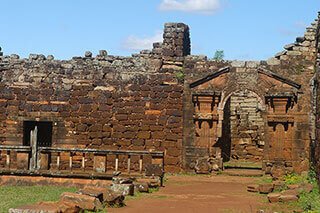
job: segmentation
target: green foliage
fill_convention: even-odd
[[[222,61],[224,58],[224,51],[222,50],[216,50],[215,54],[214,55],[213,59],[217,61]]]
[[[313,185],[313,190],[309,193],[302,191],[299,195],[299,199],[297,202],[298,206],[308,213],[316,213],[320,212],[320,195],[319,188],[317,183],[316,174],[315,172],[312,168],[307,175],[298,175],[293,173],[285,176],[285,184],[287,185],[294,184],[298,184],[309,183]]]
[[[179,82],[183,82],[185,77],[185,75],[183,71],[179,71],[175,73],[175,75]]]
[[[299,201],[298,200],[299,205],[304,211],[311,212],[320,212],[320,197],[319,190],[316,186],[310,193],[303,192],[300,194]]]
[[[158,186],[157,188],[149,188],[149,193],[153,193],[159,191],[159,190]]]
[[[0,186],[0,212],[8,212],[9,208],[19,207],[19,206],[36,203],[42,201],[59,201],[60,195],[64,192],[76,192],[77,188],[69,188],[53,186]]]
[[[273,180],[271,176],[262,176],[260,179],[259,177],[258,184],[265,183],[272,183]]]
[[[285,183],[286,185],[297,184],[306,183],[308,182],[307,177],[308,176],[298,175],[294,173],[290,173],[292,174],[287,174],[285,177]]]

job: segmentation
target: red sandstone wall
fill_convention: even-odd
[[[60,146],[109,149],[144,150],[158,150],[166,152],[165,163],[167,172],[180,170],[181,164],[182,126],[182,95],[183,89],[173,73],[160,73],[162,61],[154,58],[152,67],[144,73],[137,73],[141,67],[131,67],[137,71],[126,72],[120,65],[120,71],[112,68],[103,66],[100,62],[90,60],[81,65],[71,65],[75,61],[70,61],[68,68],[61,68],[59,61],[10,61],[11,65],[2,75],[3,80],[0,85],[0,105],[1,115],[0,120],[1,144],[16,145],[22,145],[23,137],[23,120],[53,121],[53,146]],[[95,70],[91,65],[95,63],[100,63],[100,70]],[[37,69],[38,63],[42,63],[41,68]],[[25,76],[23,82],[20,81],[21,76]],[[21,75],[14,75],[20,71]]]

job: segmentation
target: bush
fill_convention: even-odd
[[[315,170],[311,169],[307,175],[298,175],[293,173],[285,176],[285,181],[286,185],[294,184],[298,184],[309,183],[313,185],[313,190],[309,193],[302,191],[299,195],[298,205],[302,208],[305,212],[312,213],[320,212],[320,196],[319,187],[317,183]]]
[[[222,50],[216,50],[215,54],[214,55],[213,59],[217,61],[222,61],[224,58],[224,51]]]

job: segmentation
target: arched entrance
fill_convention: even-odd
[[[262,162],[265,142],[264,137],[265,123],[263,118],[265,109],[262,99],[255,93],[249,90],[245,89],[233,92],[225,98],[226,102],[222,102],[221,110],[223,110],[223,120],[221,120],[221,129],[222,131],[217,144],[214,146],[220,146],[223,160],[224,162],[237,160],[241,161],[258,162]]]
[[[303,142],[307,141],[307,136],[300,133],[306,127],[298,123],[303,119],[297,106],[300,85],[273,72],[262,68],[253,69],[249,68],[235,68],[225,67],[189,84],[190,90],[185,93],[185,100],[192,100],[184,106],[184,153],[185,165],[192,169],[195,162],[202,162],[206,163],[213,158],[221,162],[239,161],[259,163],[265,173],[270,173],[274,174],[273,170],[279,165],[287,171],[298,171],[306,167]],[[295,150],[303,150],[301,153]]]

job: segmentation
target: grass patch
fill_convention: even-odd
[[[265,175],[263,176],[257,180],[257,184],[270,183],[272,183],[273,180],[271,176],[267,176]]]
[[[43,201],[59,201],[60,195],[64,192],[75,192],[78,190],[75,188],[71,188],[52,186],[0,186],[0,212],[8,212],[9,208],[13,208],[18,207],[23,205],[32,204]]]
[[[305,211],[309,213],[313,213],[320,212],[320,196],[319,187],[317,183],[316,174],[314,170],[310,170],[307,176],[302,176],[302,179],[299,179],[298,177],[297,181],[299,182],[304,181],[301,183],[305,183],[305,182],[309,183],[313,185],[313,189],[310,193],[304,192],[300,193],[300,197],[298,203],[301,208]]]
[[[286,175],[284,178],[285,185],[284,188],[288,188],[288,185],[297,184],[306,184],[308,183],[313,185],[313,189],[312,191],[308,193],[304,191],[300,192],[298,201],[294,202],[287,203],[286,206],[293,209],[298,208],[302,209],[304,212],[311,213],[319,213],[320,211],[320,196],[319,187],[317,183],[316,174],[314,170],[310,170],[308,174],[306,174],[298,175],[294,173]]]

